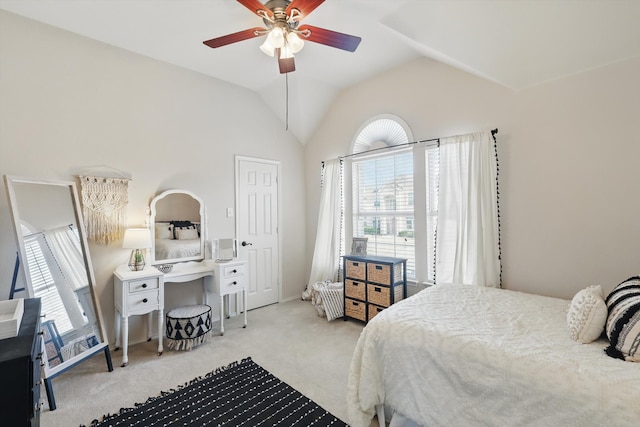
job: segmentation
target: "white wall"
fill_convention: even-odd
[[[155,195],[167,189],[188,189],[203,198],[207,207],[211,237],[234,237],[234,218],[225,218],[225,208],[234,206],[234,154],[281,161],[282,240],[283,244],[282,298],[287,299],[298,297],[305,285],[305,235],[303,147],[253,92],[233,85],[0,11],[0,174],[55,180],[74,180],[74,175],[87,168],[104,165],[130,173],[128,226],[144,225],[146,207]],[[89,244],[96,277],[98,294],[109,335],[113,341],[113,269],[127,260],[129,251],[120,248],[120,241],[108,246]],[[6,194],[3,187],[0,191],[0,300],[8,297],[16,250]],[[200,281],[183,285],[167,284],[167,307],[199,301],[201,286]],[[133,319],[130,341],[142,340],[144,336],[143,319]]]
[[[640,273],[640,177],[640,59],[631,60],[516,92],[428,59],[419,59],[375,77],[344,91],[328,113],[306,148],[307,200],[307,266],[313,253],[317,223],[320,161],[348,153],[358,130],[370,117],[386,113],[394,114],[406,121],[418,140],[498,128],[503,267],[503,287],[570,299],[578,290],[591,284],[601,284],[607,292],[624,279]]]

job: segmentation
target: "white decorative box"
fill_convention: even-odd
[[[24,310],[24,298],[11,300],[0,301],[0,339],[4,339],[14,337],[18,335],[19,330]]]

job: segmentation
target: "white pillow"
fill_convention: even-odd
[[[173,226],[171,224],[165,223],[156,223],[155,226],[155,237],[159,239],[171,239],[172,237],[172,230]]]
[[[608,310],[603,295],[602,289],[600,285],[594,285],[580,291],[575,295],[570,304],[567,316],[567,321],[570,337],[574,340],[583,343],[589,343],[599,338],[603,333],[607,318]]]
[[[184,240],[197,239],[199,238],[197,230],[194,228],[177,228],[177,239],[180,240]]]

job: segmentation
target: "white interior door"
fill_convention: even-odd
[[[280,268],[278,227],[279,221],[278,182],[279,162],[237,156],[236,161],[236,221],[238,249],[238,258],[248,261],[248,310],[275,303],[279,301],[280,288]]]

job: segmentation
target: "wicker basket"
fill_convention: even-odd
[[[372,304],[368,304],[367,309],[367,317],[368,321],[369,321],[382,311],[384,310],[384,308]]]
[[[345,279],[345,295],[348,297],[357,299],[361,300],[365,300],[366,291],[366,287],[365,283],[349,279]]]
[[[398,285],[394,287],[394,303],[395,303],[404,299],[404,287],[400,285]]]
[[[358,319],[362,321],[366,321],[366,307],[365,303],[346,298],[345,299],[345,315],[352,318]]]
[[[346,263],[346,277],[348,277],[356,279],[365,280],[366,274],[365,267],[366,263],[361,261],[357,261],[347,260]]]
[[[374,282],[385,285],[390,285],[399,281],[403,279],[402,265],[400,264],[396,265],[394,272],[394,277],[392,282],[390,273],[391,269],[391,265],[383,264],[369,263],[367,269],[368,276],[367,281]]]
[[[387,307],[391,305],[390,291],[389,287],[373,285],[374,284],[368,284],[367,288],[368,296],[367,301],[382,307]]]

